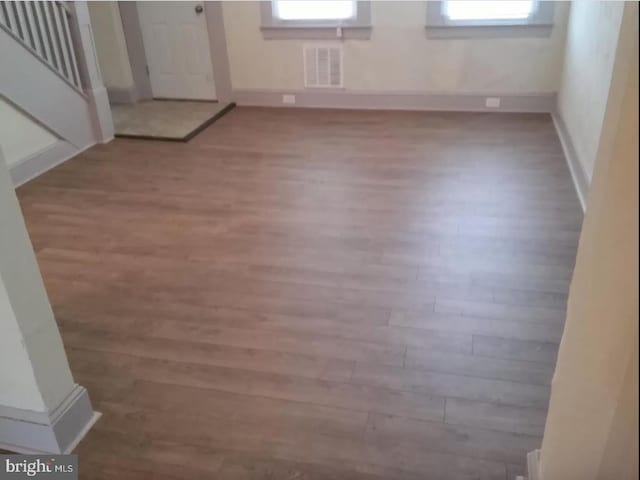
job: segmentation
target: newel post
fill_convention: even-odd
[[[111,109],[108,99],[107,91],[103,83],[94,42],[93,30],[86,1],[68,2],[73,18],[70,24],[74,45],[78,59],[78,67],[83,89],[88,98],[91,111],[92,125],[96,141],[101,143],[105,143],[113,139],[114,131]]]

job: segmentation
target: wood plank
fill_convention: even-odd
[[[537,436],[542,436],[546,417],[546,407],[540,408],[522,407],[461,399],[448,398],[446,406],[445,423],[456,425],[476,426],[506,432]]]
[[[405,363],[406,368],[417,368],[437,372],[474,377],[509,381],[529,384],[550,386],[555,366],[534,362],[499,359],[495,358],[481,357],[474,355],[459,354],[439,351],[435,349],[409,347],[406,352]]]
[[[540,447],[541,437],[470,427],[423,421],[401,417],[377,414],[370,414],[367,423],[367,434],[372,440],[377,439],[390,443],[413,443],[424,448],[445,453],[461,453],[470,457],[514,464],[521,464],[527,453]]]
[[[288,332],[309,335],[319,339],[330,337],[377,344],[428,347],[438,350],[463,353],[471,353],[471,339],[468,331],[425,331],[419,328],[411,328],[356,322],[350,323],[340,319],[333,319],[282,315],[256,314],[249,312],[225,309],[223,313],[204,328],[198,322],[180,321],[180,328],[197,328],[202,330],[205,339],[207,330],[214,330],[218,333],[220,328],[231,329],[266,330],[270,332]],[[176,327],[170,321],[158,327],[159,335],[169,337],[168,331]]]
[[[444,412],[444,399],[433,395],[411,392],[407,392],[372,386],[351,384],[269,373],[180,362],[173,362],[100,352],[94,352],[85,363],[75,362],[76,370],[85,375],[89,372],[100,372],[100,366],[108,362],[107,374],[140,380],[151,378],[167,385],[202,388],[246,395],[252,395],[308,403],[316,405],[402,415],[416,418],[442,420]]]
[[[68,348],[111,353],[119,353],[153,359],[175,361],[282,374],[338,381],[349,381],[353,367],[353,362],[326,358],[320,358],[304,354],[293,354],[285,352],[231,347],[227,345],[212,345],[198,342],[180,341],[169,339],[136,336],[120,333],[106,333],[98,336],[91,332],[67,329],[64,339],[65,344]]]
[[[197,338],[202,342],[218,345],[227,345],[243,348],[263,349],[290,353],[309,354],[315,357],[337,359],[347,361],[359,361],[395,365],[402,365],[406,348],[402,345],[394,344],[388,345],[363,341],[346,340],[336,336],[327,336],[305,333],[282,331],[264,331],[258,334],[250,329],[236,328],[223,328],[204,324],[167,322],[163,322],[152,334],[164,338],[184,340]]]
[[[521,340],[491,336],[473,335],[473,355],[495,358],[510,359],[539,362],[555,365],[559,346],[557,343]]]
[[[550,393],[550,387],[499,380],[493,380],[482,378],[439,373],[417,369],[357,363],[352,374],[351,382],[357,384],[381,386],[402,391],[420,392],[436,396],[461,398],[501,404],[538,407],[542,408],[547,406]]]
[[[452,313],[471,316],[509,320],[517,320],[537,322],[554,322],[559,324],[563,324],[565,316],[564,310],[554,308],[529,306],[525,308],[521,306],[517,306],[506,304],[486,302],[478,302],[462,300],[438,299],[434,307],[434,312],[445,313]]]
[[[530,340],[546,342],[559,342],[563,330],[562,325],[551,325],[537,324],[533,322],[523,322],[450,314],[445,314],[428,311],[415,311],[404,309],[394,309],[391,314],[390,325],[430,330],[478,335],[496,336],[524,340]]]

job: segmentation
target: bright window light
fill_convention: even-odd
[[[491,20],[514,19],[527,19],[533,12],[533,1],[513,1],[505,0],[493,1],[463,0],[445,1],[443,14],[451,20]]]
[[[282,20],[340,20],[354,18],[356,14],[356,6],[355,1],[349,0],[274,0],[274,12],[276,17]]]

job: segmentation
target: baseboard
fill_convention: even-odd
[[[338,90],[261,90],[239,89],[234,91],[234,98],[237,105],[244,106],[323,108],[397,110],[442,111],[474,111],[550,113],[555,109],[556,93],[538,93],[517,95],[509,94],[431,94],[404,92],[358,92]],[[500,97],[500,108],[490,108],[485,105],[487,97]],[[295,95],[295,104],[283,103],[283,95]]]
[[[108,97],[111,104],[131,104],[135,103],[139,100],[139,96],[137,90],[135,86],[129,87],[106,87]]]
[[[580,161],[576,150],[565,123],[560,115],[557,111],[552,113],[552,117],[570,171],[577,194],[582,207],[583,213],[586,208],[586,201],[589,188],[589,181]]]
[[[73,451],[81,440],[100,417],[100,413],[94,412],[86,388],[76,384],[71,392],[58,408],[49,414],[44,413],[24,412],[19,409],[3,408],[0,418],[0,449],[24,454],[29,453],[69,453]]]
[[[9,166],[10,173],[15,187],[19,186],[73,157],[83,151],[77,148],[65,141],[60,140],[52,145],[15,164]]]
[[[542,480],[540,468],[540,455],[541,451],[538,449],[527,454],[527,471],[528,475],[527,480]]]

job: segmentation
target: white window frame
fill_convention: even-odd
[[[427,1],[427,20],[426,24],[428,35],[435,38],[466,37],[534,36],[549,36],[552,30],[554,17],[554,2],[534,0],[533,12],[528,18],[502,19],[474,19],[454,20],[449,18],[444,14],[446,0],[441,1]]]
[[[275,14],[275,0],[260,1],[261,17],[261,29],[264,39],[369,39],[371,31],[371,4],[369,0],[355,0],[356,6],[356,17],[346,19],[308,20],[285,20],[278,18]]]

